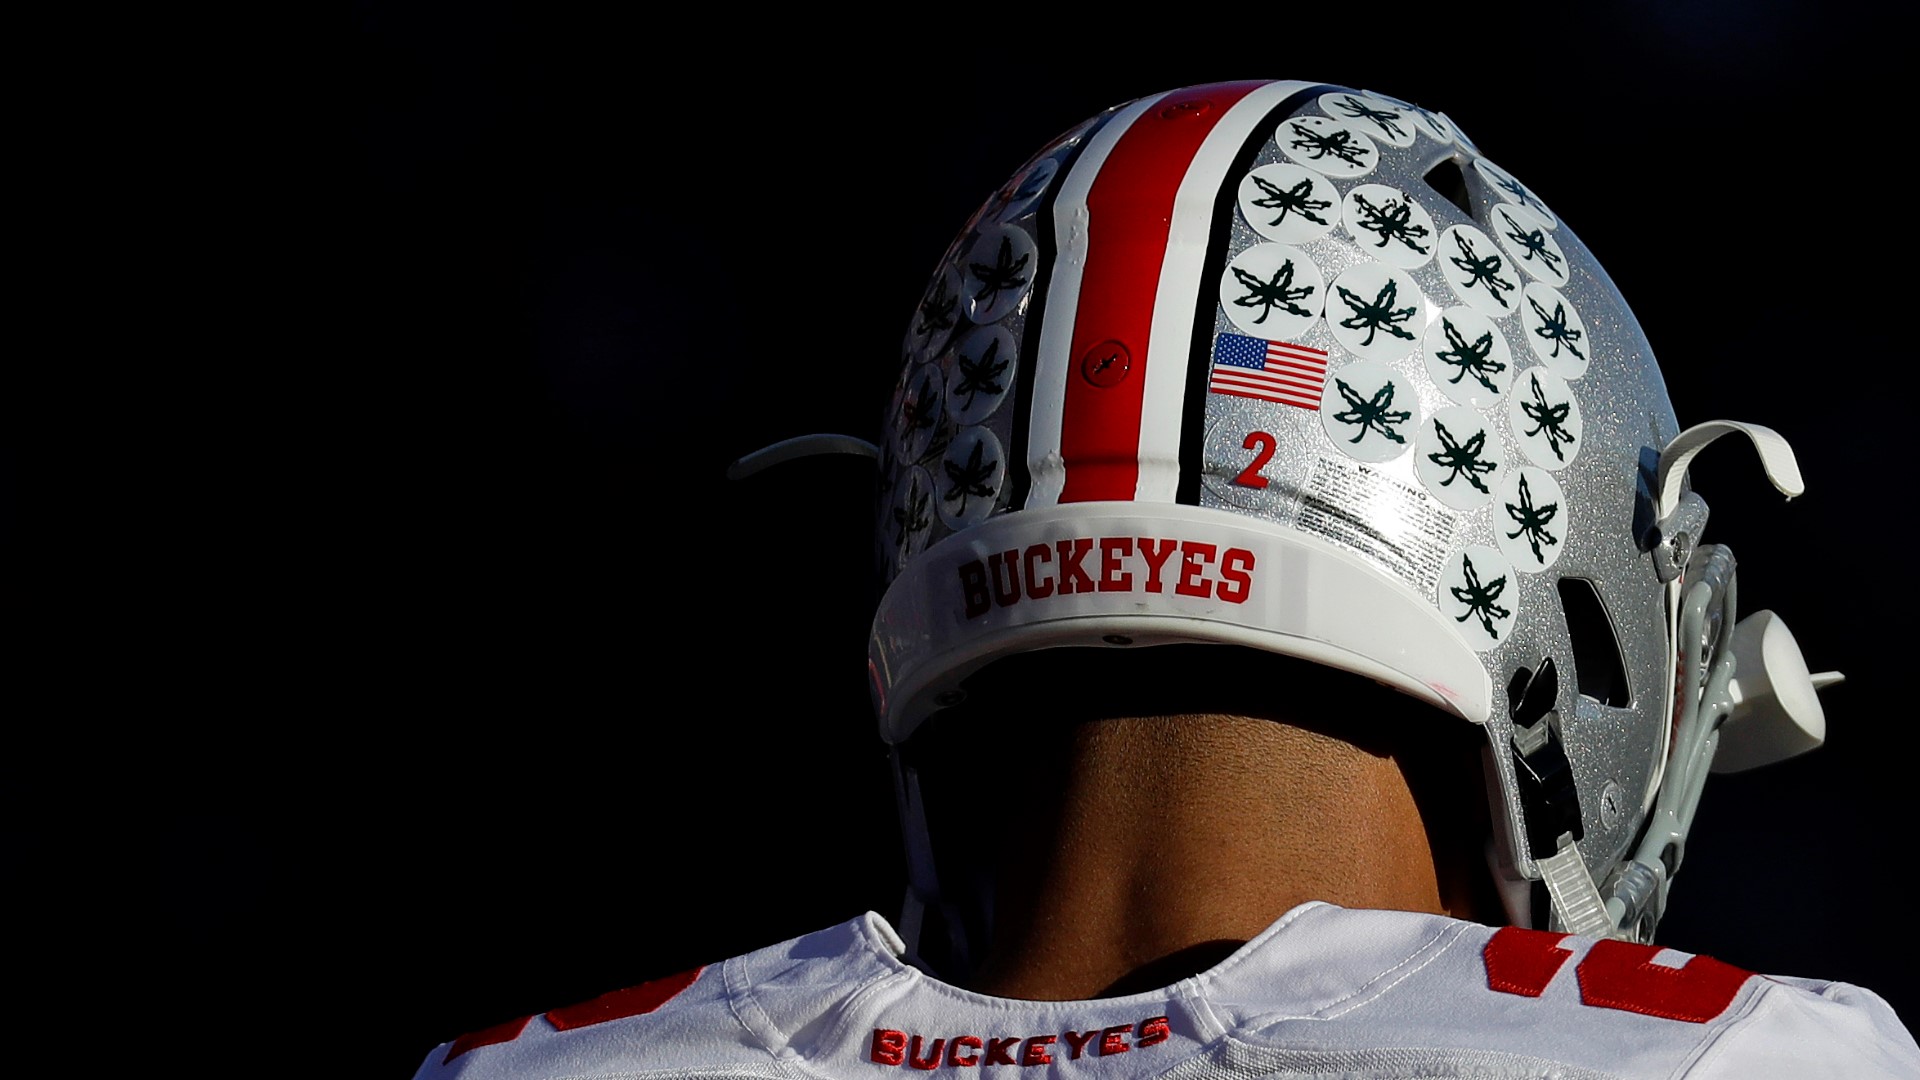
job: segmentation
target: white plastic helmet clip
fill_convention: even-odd
[[[1826,723],[1816,690],[1843,680],[1844,676],[1837,671],[1810,673],[1797,642],[1783,620],[1768,609],[1742,619],[1735,628],[1732,644],[1736,671],[1730,687],[1734,707],[1723,725],[1720,745],[1711,765],[1713,773],[1732,773],[1763,766],[1816,749],[1824,743]]]
[[[1762,425],[1716,419],[1688,428],[1670,441],[1660,454],[1656,483],[1654,554],[1656,572],[1662,581],[1673,581],[1685,567],[1705,525],[1706,509],[1704,502],[1683,487],[1688,467],[1701,451],[1722,436],[1736,431],[1747,435],[1755,447],[1769,481],[1790,500],[1804,492],[1804,484],[1791,446],[1776,432]]]

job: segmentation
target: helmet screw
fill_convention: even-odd
[[[1090,384],[1098,388],[1110,388],[1124,382],[1131,370],[1131,355],[1125,345],[1115,340],[1105,340],[1089,348],[1083,355],[1080,362],[1080,374]]]
[[[1685,570],[1693,552],[1691,539],[1686,532],[1676,532],[1672,535],[1661,537],[1655,549],[1655,571],[1661,581],[1671,581],[1680,577]]]
[[[1133,644],[1133,639],[1127,636],[1118,634],[1109,634],[1103,636],[1102,640],[1108,644],[1118,646],[1126,646]]]
[[[1615,781],[1609,780],[1605,786],[1601,795],[1600,806],[1602,823],[1609,828],[1618,825],[1623,816],[1621,786]]]
[[[963,702],[967,696],[964,690],[954,689],[940,692],[935,696],[934,703],[938,708],[950,708]]]

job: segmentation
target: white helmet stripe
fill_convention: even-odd
[[[1036,358],[1026,458],[1031,484],[1026,507],[1048,506],[1058,503],[1065,479],[1065,464],[1062,452],[1062,431],[1068,382],[1073,375],[1070,349],[1074,338],[1076,310],[1089,243],[1087,196],[1114,146],[1139,117],[1167,95],[1143,98],[1126,107],[1091,137],[1065,179],[1052,205],[1056,254],[1047,284],[1048,312],[1043,318]]]

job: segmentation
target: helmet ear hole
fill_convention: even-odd
[[[1454,159],[1450,158],[1440,161],[1422,177],[1428,185],[1470,217],[1473,212],[1463,171]]]
[[[1571,642],[1578,693],[1610,707],[1623,708],[1630,706],[1632,695],[1614,625],[1598,592],[1590,580],[1576,577],[1560,577],[1558,590]]]

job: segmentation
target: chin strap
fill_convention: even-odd
[[[1724,420],[1716,420],[1696,425],[1677,435],[1661,452],[1656,477],[1656,517],[1663,529],[1678,507],[1682,495],[1687,467],[1700,452],[1723,435],[1737,432],[1746,435],[1754,446],[1769,481],[1789,500],[1804,493],[1804,482],[1791,447],[1776,431],[1762,425]]]

